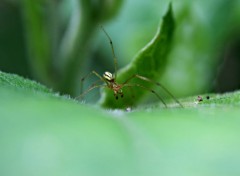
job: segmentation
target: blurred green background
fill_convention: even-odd
[[[58,0],[0,0],[0,131],[0,175],[90,175],[113,175],[118,176],[131,175],[203,175],[212,176],[239,175],[240,142],[239,137],[240,130],[239,125],[239,92],[221,95],[208,94],[211,98],[198,103],[194,102],[197,94],[213,92],[224,92],[239,89],[240,83],[239,77],[240,73],[239,53],[240,39],[240,0],[172,0],[173,13],[175,20],[175,31],[172,46],[164,72],[158,79],[177,97],[195,96],[181,99],[185,108],[163,108],[159,106],[136,109],[130,112],[115,110],[105,110],[84,104],[64,96],[60,96],[46,87],[18,76],[1,72],[11,72],[37,81],[62,94],[68,94],[74,97],[80,94],[80,78],[94,69],[101,74],[106,70],[114,72],[113,60],[109,41],[99,27],[101,23],[112,38],[120,68],[131,62],[137,52],[143,48],[155,35],[158,27],[169,6],[169,0]],[[88,102],[93,102],[99,98],[99,90],[91,92],[86,98]],[[94,81],[94,77],[86,80],[85,89]]]
[[[138,51],[142,49],[153,37],[161,19],[165,13],[169,4],[170,0],[133,0],[129,1],[119,0],[34,0],[0,0],[0,70],[18,74],[28,78],[34,79],[63,94],[69,94],[74,97],[80,94],[80,79],[92,70],[95,70],[101,74],[105,71],[114,71],[113,60],[109,41],[99,27],[101,23],[112,39],[120,68],[127,65]],[[160,81],[175,95],[179,97],[210,92],[224,92],[239,89],[240,85],[240,56],[239,52],[240,42],[240,1],[218,0],[180,0],[172,0],[173,12],[176,23],[176,27],[171,51],[168,57],[168,64],[163,75],[159,76]],[[88,96],[89,101],[95,101],[99,97],[97,89]],[[84,88],[91,84],[95,78],[87,79]]]

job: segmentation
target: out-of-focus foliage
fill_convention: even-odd
[[[36,77],[46,84],[51,86],[58,90],[72,95],[76,94],[77,85],[79,85],[80,77],[84,74],[88,55],[90,54],[91,40],[95,30],[99,27],[99,24],[103,23],[107,20],[111,19],[117,12],[121,5],[122,1],[116,0],[93,1],[83,0],[76,0],[68,1],[64,0],[60,1],[41,1],[23,0],[21,6],[22,7],[23,21],[25,25],[29,56],[29,63],[31,64],[32,70]],[[67,21],[63,21],[67,16],[61,16],[66,9],[63,8],[64,5],[72,10],[68,16]]]
[[[50,1],[44,0],[40,1],[24,0],[20,1],[6,0],[0,2],[0,69],[9,72],[13,72],[37,79],[55,90],[75,96],[79,94],[80,78],[93,69],[101,73],[107,70],[112,72],[114,69],[110,46],[99,25],[103,24],[113,41],[118,61],[121,67],[128,64],[134,56],[141,49],[151,40],[171,0],[153,0],[149,1],[141,0],[133,0],[129,1],[117,0],[92,1],[86,0],[60,0]],[[239,76],[240,68],[238,49],[240,39],[239,35],[240,4],[239,0],[232,1],[224,0],[181,0],[172,0],[173,14],[176,24],[176,28],[173,39],[173,43],[169,54],[165,72],[157,77],[175,96],[182,96],[212,91],[227,91],[238,89],[240,85]],[[92,92],[84,98],[96,101],[98,94]],[[90,85],[94,78],[85,81],[85,88]]]
[[[31,77],[30,75],[29,69],[27,66],[27,62],[25,50],[24,36],[23,25],[20,19],[20,9],[16,4],[3,1],[0,1],[0,70],[4,70],[9,72],[18,73],[18,74]]]

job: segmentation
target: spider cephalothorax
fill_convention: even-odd
[[[114,82],[115,80],[115,79],[112,73],[111,73],[107,71],[105,73],[104,71],[103,78],[108,82]]]
[[[103,77],[105,80],[107,84],[107,87],[113,90],[115,98],[118,99],[118,95],[121,95],[119,96],[123,97],[122,85],[121,84],[117,84],[115,81],[115,78],[113,74],[107,71],[105,73],[104,71]]]

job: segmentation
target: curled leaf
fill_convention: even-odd
[[[118,72],[117,83],[121,84],[125,82],[129,78],[133,76],[131,75],[137,74],[145,77],[152,80],[158,80],[162,74],[167,64],[167,57],[171,48],[171,43],[174,31],[174,27],[175,25],[172,12],[172,7],[170,3],[168,10],[166,14],[163,18],[162,22],[155,36],[150,43],[145,46],[136,56],[129,65],[125,67]],[[133,87],[127,87],[123,88],[124,97],[117,100],[115,98],[113,95],[113,91],[109,89],[104,89],[102,99],[101,97],[100,103],[103,107],[112,108],[123,108],[136,105],[143,96],[145,94],[149,92],[151,93],[151,90],[154,85],[146,81],[137,78],[133,78],[130,82],[133,84],[138,84],[143,86],[146,88],[131,86]]]

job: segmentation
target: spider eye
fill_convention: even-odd
[[[109,81],[113,80],[113,75],[109,72],[105,72],[103,75],[104,78]]]

